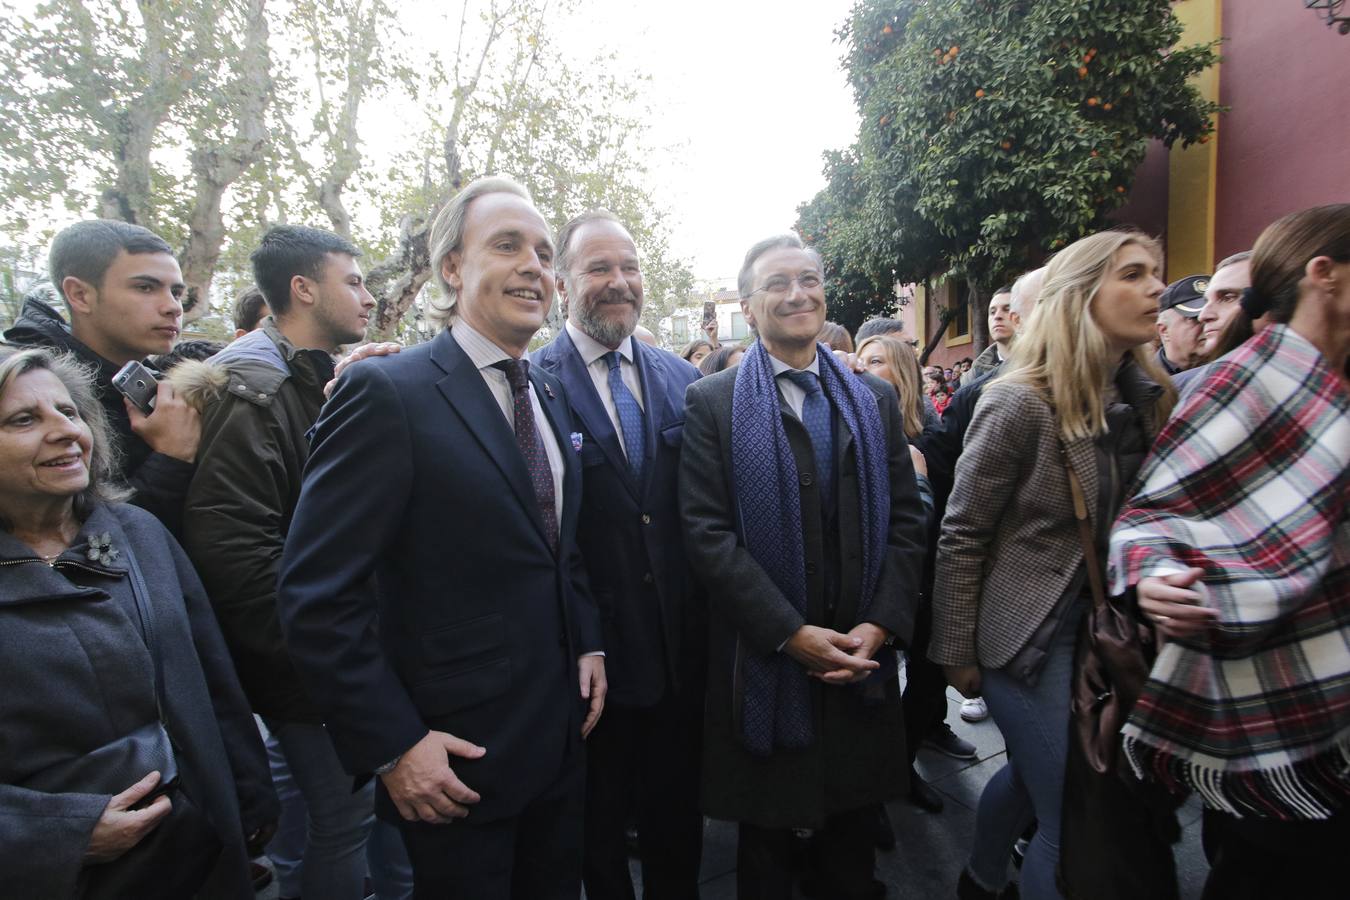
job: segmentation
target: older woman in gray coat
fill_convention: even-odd
[[[246,842],[261,843],[278,812],[261,743],[203,590],[185,555],[156,519],[137,508],[110,501],[107,435],[90,382],[76,365],[43,349],[0,353],[0,685],[0,877],[7,894],[27,897],[168,896],[252,897]],[[156,721],[164,724],[163,760],[151,771],[139,771],[146,757],[134,753],[103,766],[101,753],[125,746],[128,735],[157,732]],[[138,565],[146,590],[134,592],[132,559]],[[161,784],[161,770],[178,772],[173,784]]]

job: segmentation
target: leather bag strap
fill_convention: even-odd
[[[1081,482],[1070,461],[1066,447],[1061,440],[1060,449],[1061,458],[1069,483],[1074,511],[1091,591],[1095,607],[1099,609],[1105,606],[1106,602],[1104,587],[1086,501]]]
[[[167,726],[168,718],[164,706],[164,683],[163,668],[159,643],[155,631],[155,622],[154,611],[143,575],[133,552],[128,547],[125,554],[134,603],[140,620],[146,644],[152,658],[154,669],[156,701],[161,722]]]

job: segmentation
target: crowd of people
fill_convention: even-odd
[[[442,208],[429,237],[439,334],[419,346],[364,343],[374,308],[354,245],[323,229],[279,224],[261,237],[229,345],[180,340],[184,280],[169,244],[140,226],[94,219],[63,229],[50,248],[50,292],[30,295],[0,351],[0,870],[6,892],[35,897],[248,897],[275,871],[282,897],[519,900],[634,898],[628,857],[640,860],[644,897],[697,898],[704,816],[737,823],[737,895],[748,900],[906,896],[876,879],[876,850],[905,846],[884,805],[900,798],[937,813],[944,800],[913,768],[921,743],[961,759],[977,753],[946,724],[948,685],[966,697],[959,715],[998,724],[1009,759],[983,790],[956,898],[1176,898],[1176,807],[1191,793],[1205,804],[1206,898],[1328,898],[1341,889],[1331,861],[1350,835],[1350,204],[1307,209],[1271,224],[1248,252],[1165,286],[1160,243],[1136,230],[1108,230],[1079,239],[990,298],[988,349],[949,368],[925,366],[899,320],[872,318],[855,333],[828,321],[821,257],[790,233],[753,244],[736,283],[751,342],[720,344],[714,323],[679,355],[659,348],[642,326],[642,262],[626,225],[604,209],[582,213],[553,234],[521,185],[494,176],[469,183]],[[556,297],[566,324],[531,353]]]

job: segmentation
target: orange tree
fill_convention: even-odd
[[[1177,47],[1182,29],[1167,0],[860,0],[839,32],[862,123],[845,192],[832,176],[827,189],[799,210],[799,226],[810,235],[815,229],[837,284],[878,284],[882,270],[901,280],[919,280],[949,271],[987,289],[1076,238],[1107,225],[1107,215],[1123,203],[1151,138],[1169,145],[1208,141],[1219,106],[1204,99],[1189,79],[1218,60],[1215,44]],[[835,302],[873,306],[855,290]],[[831,209],[832,225],[819,229],[818,209]]]

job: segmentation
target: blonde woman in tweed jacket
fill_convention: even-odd
[[[949,682],[968,698],[983,695],[1005,738],[1012,761],[990,781],[980,800],[971,859],[957,888],[960,898],[994,898],[1005,888],[1011,845],[1033,819],[1039,824],[1022,869],[1021,897],[1033,900],[1061,897],[1054,879],[1059,856],[1059,825],[1069,724],[1070,680],[1076,631],[1090,597],[1064,460],[1080,478],[1103,560],[1107,530],[1174,394],[1143,348],[1155,332],[1163,260],[1157,242],[1135,231],[1107,231],[1084,238],[1060,252],[1048,266],[1036,311],[1016,343],[1006,373],[984,389],[965,439],[939,541],[930,658],[944,667]]]

